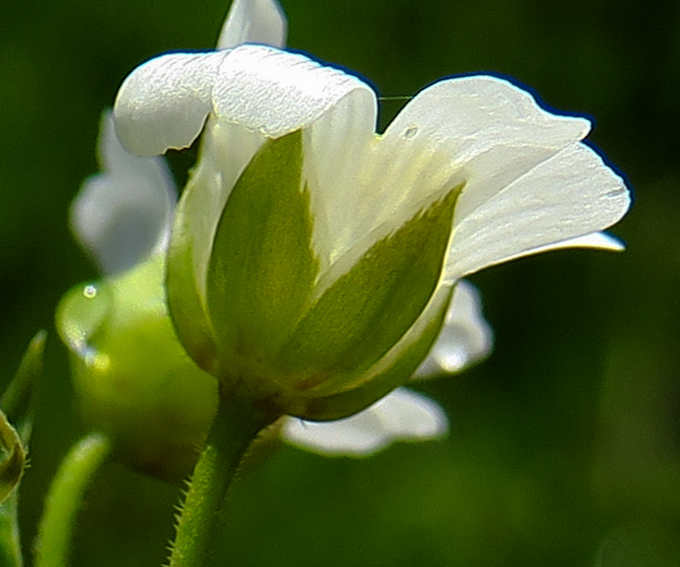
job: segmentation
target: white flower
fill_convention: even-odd
[[[289,414],[318,419],[335,419],[380,398],[415,368],[413,351],[428,343],[432,325],[443,315],[452,286],[463,277],[491,265],[543,251],[576,246],[620,250],[621,243],[601,231],[621,219],[631,202],[624,182],[583,140],[591,128],[586,119],[552,114],[541,108],[530,94],[501,79],[482,75],[438,81],[412,99],[381,136],[375,133],[377,107],[375,91],[360,79],[302,56],[264,45],[237,45],[225,31],[221,50],[204,54],[173,53],[152,59],[134,71],[121,86],[114,109],[117,133],[128,150],[145,157],[187,147],[203,132],[201,156],[178,209],[168,263],[169,304],[182,342],[197,363],[252,397],[266,399]],[[270,190],[273,183],[292,187],[278,206],[296,201],[280,218],[266,217],[261,204],[235,205],[260,193],[247,184]],[[380,258],[394,281],[381,287],[369,265],[385,246],[395,246]],[[259,241],[271,233],[268,242],[279,248],[249,265],[237,259],[264,250]],[[269,27],[257,39],[279,45],[283,34]],[[303,246],[277,242],[294,227]],[[393,305],[381,313],[383,327],[374,326],[376,304]],[[241,206],[237,216],[217,227],[222,215]],[[247,217],[239,236],[235,241],[234,220]],[[295,290],[297,296],[281,301],[284,289]],[[344,303],[334,311],[333,298],[341,294]],[[361,307],[371,296],[373,311]],[[272,273],[289,280],[273,281]]]
[[[71,209],[71,225],[77,238],[85,248],[91,252],[105,274],[114,274],[143,263],[156,254],[164,253],[168,238],[177,194],[171,176],[163,158],[142,158],[131,155],[122,147],[116,136],[111,115],[107,112],[102,119],[98,148],[103,172],[86,180]],[[314,423],[288,417],[283,429],[283,436],[288,442],[323,454],[336,455],[369,455],[396,440],[425,440],[443,436],[448,428],[448,421],[442,409],[433,401],[420,394],[399,388],[369,408],[349,418],[333,422]],[[440,337],[417,372],[417,377],[428,377],[460,371],[486,356],[492,347],[492,333],[481,313],[481,303],[478,292],[470,283],[461,280],[456,289]],[[233,21],[243,25],[244,12],[255,7],[254,3],[236,1],[221,36],[227,42],[234,31]]]

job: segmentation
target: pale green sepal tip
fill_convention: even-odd
[[[365,409],[386,395],[395,388],[404,384],[413,374],[432,347],[441,329],[453,295],[453,286],[444,283],[438,288],[421,317],[396,345],[377,363],[361,377],[362,383],[347,391],[325,397],[310,399],[291,410],[291,414],[304,419],[322,421],[341,419]]]
[[[190,180],[177,206],[167,259],[165,282],[169,313],[178,336],[184,347],[198,365],[211,374],[217,374],[217,363],[212,329],[198,285],[198,278],[195,272],[193,228],[192,222],[206,213],[201,210],[202,203],[201,190]]]
[[[249,367],[254,361],[270,369],[274,358],[293,331],[309,301],[319,267],[311,247],[312,227],[308,191],[302,180],[302,134],[298,131],[280,138],[267,141],[253,158],[240,177],[230,195],[222,214],[214,241],[207,282],[208,307],[217,342],[221,366],[226,369]],[[252,368],[255,374],[260,374],[259,368]]]
[[[451,189],[439,200],[418,212],[396,231],[374,244],[358,262],[327,289],[305,315],[282,350],[277,364],[283,375],[293,381],[295,389],[318,396],[346,390],[392,349],[422,314],[439,283],[450,238],[453,215],[457,200],[463,185]]]

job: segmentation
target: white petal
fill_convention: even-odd
[[[72,229],[80,243],[94,255],[105,273],[114,273],[133,266],[147,257],[163,249],[167,243],[176,196],[176,192],[170,172],[162,158],[142,158],[129,154],[121,145],[116,136],[111,113],[105,113],[102,118],[98,146],[103,172],[86,180],[73,203],[70,213]]]
[[[630,197],[623,180],[611,170],[593,150],[582,144],[576,144],[565,149],[536,167],[464,217],[455,225],[446,276],[453,280],[488,266],[533,253],[568,246],[570,241],[579,245],[580,240],[570,240],[588,235],[592,243],[592,234],[612,225],[624,215],[630,204]]]
[[[417,157],[440,153],[446,158],[436,162],[436,169],[428,164],[427,172],[444,181],[458,171],[460,179],[466,181],[466,190],[460,198],[457,207],[456,218],[463,217],[536,165],[586,136],[591,126],[586,119],[554,115],[542,109],[531,95],[504,80],[487,76],[471,76],[440,81],[420,92],[402,111],[390,125],[384,136],[384,145],[399,144]],[[410,163],[406,156],[396,164]]]
[[[599,249],[611,251],[625,251],[625,244],[618,238],[603,232],[596,232],[590,234],[570,239],[562,242],[549,245],[545,248],[551,250],[562,248],[570,247]]]
[[[233,123],[274,138],[308,127],[348,95],[364,97],[368,105],[375,105],[375,96],[370,87],[358,79],[333,68],[321,65],[302,55],[285,52],[264,46],[244,45],[229,52],[219,68],[218,80],[214,87],[213,98],[214,112],[219,120]]]
[[[368,187],[363,183],[366,166],[370,164],[376,139],[375,131],[376,109],[374,100],[358,96],[347,96],[320,118],[308,131],[305,140],[305,177],[309,184],[312,215],[314,219],[313,246],[320,261],[322,273],[351,248],[354,258],[346,258],[348,265],[352,265],[355,259],[362,255],[370,244],[359,245],[360,239],[374,229],[379,211],[374,210],[372,199],[375,187]]]
[[[290,418],[284,423],[283,436],[286,441],[294,445],[325,455],[367,456],[374,453],[395,441],[424,441],[443,436],[448,430],[448,421],[441,407],[429,398],[403,388],[399,388],[367,409],[348,418],[331,422],[311,422]]]
[[[604,232],[596,232],[590,234],[561,241],[534,248],[505,259],[503,261],[507,261],[512,260],[526,256],[556,250],[570,248],[589,248],[609,251],[620,252],[625,250],[625,245],[617,238]]]
[[[493,332],[487,321],[483,318],[481,297],[476,287],[469,282],[462,280],[457,283],[451,303],[442,329],[428,356],[414,374],[414,378],[426,378],[448,373],[457,373],[488,355],[493,347]]]
[[[234,0],[231,6],[217,44],[217,49],[229,49],[242,44],[251,43],[263,44],[278,47],[284,47],[286,39],[286,19],[280,6],[276,0]]]
[[[136,68],[124,81],[118,93],[114,108],[117,134],[123,144],[129,151],[138,155],[147,156],[162,154],[168,149],[182,149],[190,146],[200,133],[206,118],[211,109],[212,92],[218,67],[229,51],[202,54],[177,53],[159,56]]]
[[[491,77],[478,76],[441,81],[419,93],[400,113],[370,152],[363,146],[352,158],[355,177],[351,179],[330,159],[324,160],[334,166],[325,184],[333,188],[327,209],[331,211],[329,229],[335,247],[332,251],[332,261],[352,246],[354,253],[361,254],[374,242],[394,230],[418,211],[463,181],[467,185],[457,204],[456,217],[470,211],[533,167],[584,136],[588,132],[589,123],[582,119],[555,116],[541,109],[530,95],[505,81]],[[337,144],[334,155],[347,154]]]

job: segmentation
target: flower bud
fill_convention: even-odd
[[[179,479],[190,472],[201,448],[216,408],[217,399],[215,379],[199,369],[178,342],[166,309],[162,284],[163,273],[162,256],[156,257],[132,269],[96,283],[77,286],[62,299],[57,312],[57,323],[61,337],[71,350],[74,382],[79,409],[88,427],[106,434],[114,441],[117,457],[139,470],[166,479]]]

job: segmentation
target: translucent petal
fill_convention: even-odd
[[[325,455],[368,456],[396,441],[422,441],[434,439],[445,435],[448,430],[448,421],[441,407],[429,398],[400,387],[365,410],[351,417],[331,422],[312,422],[289,418],[283,427],[283,437],[288,443]]]
[[[568,147],[539,165],[455,223],[446,275],[453,280],[492,265],[529,254],[570,245],[571,239],[589,235],[587,242],[593,242],[593,233],[611,226],[624,215],[630,204],[630,196],[622,179],[609,168],[593,150],[582,144],[576,144]],[[580,239],[572,242],[579,245]]]
[[[414,378],[426,378],[448,373],[456,373],[477,362],[489,354],[493,346],[493,332],[487,321],[483,318],[481,297],[476,287],[468,281],[462,280],[457,283],[451,303],[448,310],[444,324],[435,343],[432,347],[428,356],[414,373]]]
[[[117,133],[124,146],[131,152],[138,155],[147,156],[162,154],[168,149],[182,149],[190,146],[200,133],[211,108],[212,93],[218,67],[229,51],[221,51],[207,54],[176,53],[159,56],[136,68],[124,81],[118,93],[114,108]]]
[[[278,47],[284,47],[286,39],[286,19],[280,6],[276,0],[234,0],[231,6],[217,44],[217,49],[229,49],[242,44],[251,43],[263,44]]]
[[[295,130],[309,128],[305,141],[306,148],[305,175],[310,183],[311,204],[314,218],[314,246],[323,267],[331,263],[331,257],[346,251],[348,247],[340,232],[354,236],[354,231],[347,228],[350,220],[358,218],[350,193],[353,189],[363,161],[370,157],[369,150],[374,138],[377,110],[376,96],[370,87],[358,79],[335,69],[321,65],[303,56],[260,46],[243,46],[234,50],[222,64],[214,94],[216,121],[222,130],[219,143],[235,146],[228,140],[243,136],[235,131],[240,127],[266,137],[279,137]]]
[[[428,166],[428,174],[444,180],[457,172],[466,181],[466,188],[457,207],[457,218],[465,217],[478,206],[538,164],[587,135],[591,125],[585,119],[554,115],[542,109],[530,94],[502,79],[481,75],[440,81],[420,92],[402,111],[389,126],[383,139],[384,149],[393,155],[392,145],[401,146],[404,157],[398,160],[396,165],[413,162],[416,157],[421,161],[430,154],[443,154],[444,158]]]
[[[366,96],[347,96],[320,118],[306,133],[305,175],[311,188],[311,203],[314,220],[313,245],[321,264],[322,272],[353,247],[357,259],[376,241],[386,234],[387,230],[357,248],[358,241],[375,227],[377,211],[370,206],[369,199],[377,188],[366,186],[364,171],[371,161],[376,140],[375,130],[376,116],[375,100]]]
[[[252,131],[258,131],[267,136],[276,138],[296,130],[308,127],[342,100],[349,95],[364,97],[366,105],[375,105],[375,96],[370,87],[358,79],[333,68],[322,65],[300,54],[289,53],[263,46],[244,45],[229,52],[222,62],[213,94],[214,111],[218,119],[238,124]]]
[[[360,252],[404,222],[410,214],[464,181],[466,187],[457,206],[456,217],[474,208],[517,178],[564,147],[581,139],[590,130],[587,120],[552,115],[540,108],[530,95],[505,81],[491,77],[478,76],[441,81],[423,91],[408,104],[378,141],[357,130],[350,113],[344,113],[350,120],[344,128],[337,118],[322,144],[317,133],[311,158],[317,160],[316,170],[322,172],[318,186],[325,188],[323,198],[327,222],[314,228],[321,242],[321,227],[327,226],[331,262],[352,246]],[[314,157],[325,144],[332,152]],[[317,129],[326,120],[325,116],[312,130]]]
[[[170,172],[162,158],[141,158],[130,154],[122,146],[116,137],[111,113],[107,112],[102,117],[98,147],[103,172],[86,180],[73,203],[70,213],[72,229],[80,243],[94,255],[104,273],[114,273],[131,267],[152,254],[164,248],[167,243],[176,196],[176,192]]]

